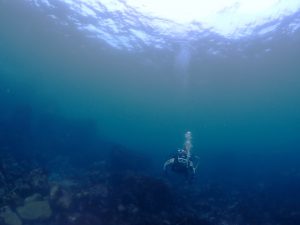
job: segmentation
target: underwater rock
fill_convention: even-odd
[[[30,183],[33,189],[39,191],[45,191],[47,190],[49,186],[48,182],[48,178],[46,174],[42,169],[38,168],[33,170],[32,170],[29,175],[29,177]]]
[[[50,191],[49,196],[51,200],[52,200],[56,199],[60,192],[60,186],[58,184],[54,184],[50,189]]]
[[[26,198],[25,199],[24,201],[25,203],[37,201],[41,201],[42,200],[42,196],[40,194],[36,193],[37,194],[33,194],[33,195]]]
[[[10,190],[8,189],[4,196],[0,199],[0,200],[2,204],[3,207],[3,204],[10,205],[17,205],[22,204],[23,200],[14,190]]]
[[[65,223],[70,224],[76,224],[81,217],[82,216],[78,213],[71,213],[67,215],[67,218]]]
[[[131,214],[135,214],[139,212],[139,208],[134,205],[135,204],[130,204],[128,207],[128,212]]]
[[[140,175],[132,175],[128,174],[128,175],[124,177],[121,183],[119,184],[120,188],[119,195],[121,199],[129,205],[132,204],[136,206],[143,211],[152,212],[152,213],[167,209],[172,207],[173,203],[173,198],[171,190],[168,185],[162,181],[162,180],[146,176]]]
[[[44,200],[45,201],[33,201],[25,202],[25,205],[17,208],[17,211],[21,218],[25,220],[42,220],[50,218],[52,214],[52,210],[51,209],[48,201]]]
[[[64,209],[69,209],[72,203],[72,194],[70,192],[62,191],[61,197],[57,200],[57,205]]]
[[[5,191],[4,188],[0,188],[0,198],[1,198],[5,195]]]
[[[119,212],[122,212],[126,210],[125,206],[123,204],[119,204],[117,208]]]
[[[71,206],[73,202],[73,195],[72,190],[66,190],[58,184],[54,184],[50,189],[49,197],[50,197],[51,202],[53,205],[54,206],[59,208],[60,209],[69,209]]]
[[[6,207],[2,208],[0,214],[0,222],[1,224],[1,219],[2,219],[5,225],[22,225],[22,221],[16,213],[11,210],[7,205]]]
[[[101,184],[97,184],[99,185],[96,185],[89,189],[89,194],[95,196],[103,198],[106,198],[108,195],[108,189],[105,185]]]
[[[32,191],[31,187],[30,186],[25,180],[24,178],[24,180],[20,178],[21,179],[16,179],[14,183],[15,188],[14,189],[15,192],[19,194],[17,195],[24,196],[25,196],[31,193]]]

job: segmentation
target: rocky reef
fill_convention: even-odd
[[[19,161],[9,154],[2,155],[1,158],[0,219],[0,224],[10,225],[43,224],[63,225],[121,224],[175,224],[181,221],[181,224],[210,224],[207,220],[203,219],[181,204],[182,199],[178,199],[175,192],[166,181],[158,177],[153,177],[143,170],[135,170],[132,166],[135,162],[132,153],[129,160],[125,157],[118,157],[122,154],[129,154],[119,150],[115,157],[115,152],[111,154],[111,158],[106,161],[95,162],[86,169],[79,169],[74,173],[67,176],[64,174],[53,174],[49,171],[42,169],[38,164],[25,160]]]
[[[219,184],[207,183],[199,183],[191,184],[184,182],[173,182],[159,175],[155,175],[144,169],[134,167],[139,156],[131,153],[129,158],[128,152],[121,148],[116,152],[115,148],[108,158],[96,160],[85,168],[70,168],[63,158],[58,158],[55,163],[62,165],[73,172],[65,173],[43,168],[41,164],[32,159],[18,160],[11,154],[7,153],[1,155],[0,190],[0,225],[7,225],[151,225],[245,225],[249,224],[266,225],[275,224],[290,225],[300,223],[299,206],[294,202],[286,203],[281,198],[273,199],[274,195],[269,195],[264,185],[257,186],[256,189],[247,189],[227,188]],[[289,210],[290,206],[295,206],[293,210]],[[276,207],[271,208],[275,203]]]

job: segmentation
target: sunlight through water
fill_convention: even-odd
[[[186,0],[170,1],[172,0],[50,0],[26,0],[37,6],[47,10],[48,14],[53,18],[58,20],[64,24],[75,25],[78,29],[87,33],[89,37],[99,38],[115,48],[133,50],[146,48],[144,47],[165,48],[170,47],[174,41],[198,41],[211,35],[228,41],[234,41],[249,37],[260,37],[281,29],[285,33],[292,33],[299,28],[300,21],[299,17],[300,1],[296,0]]]

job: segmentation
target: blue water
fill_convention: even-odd
[[[104,157],[115,144],[137,152],[155,165],[153,171],[158,172],[168,155],[184,144],[184,132],[190,130],[193,135],[193,153],[200,157],[198,185],[217,182],[229,188],[252,185],[269,193],[293,193],[299,182],[300,168],[298,164],[300,156],[300,30],[300,5],[295,1],[290,1],[292,8],[281,13],[262,16],[264,23],[254,19],[226,30],[221,29],[219,25],[208,27],[196,21],[193,28],[169,19],[150,17],[134,7],[124,3],[125,11],[110,8],[105,1],[58,1],[0,0],[0,148],[2,152],[14,152],[20,156],[43,153],[43,163],[57,156],[67,157],[80,167],[90,163],[96,157]],[[224,19],[224,28],[228,20],[232,24],[242,16],[232,20],[229,8],[226,17],[217,17],[218,21]],[[300,214],[299,204],[295,204],[294,213]],[[298,224],[292,222],[286,223],[278,221],[278,224]],[[94,12],[84,11],[84,5]]]

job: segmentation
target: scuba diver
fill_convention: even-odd
[[[178,149],[176,153],[164,163],[163,169],[165,174],[167,174],[169,170],[179,174],[183,174],[189,181],[193,180],[194,177],[198,166],[198,157],[192,157],[191,154],[192,143],[191,142],[192,136],[190,131],[187,131],[185,135],[185,141],[183,149]]]

